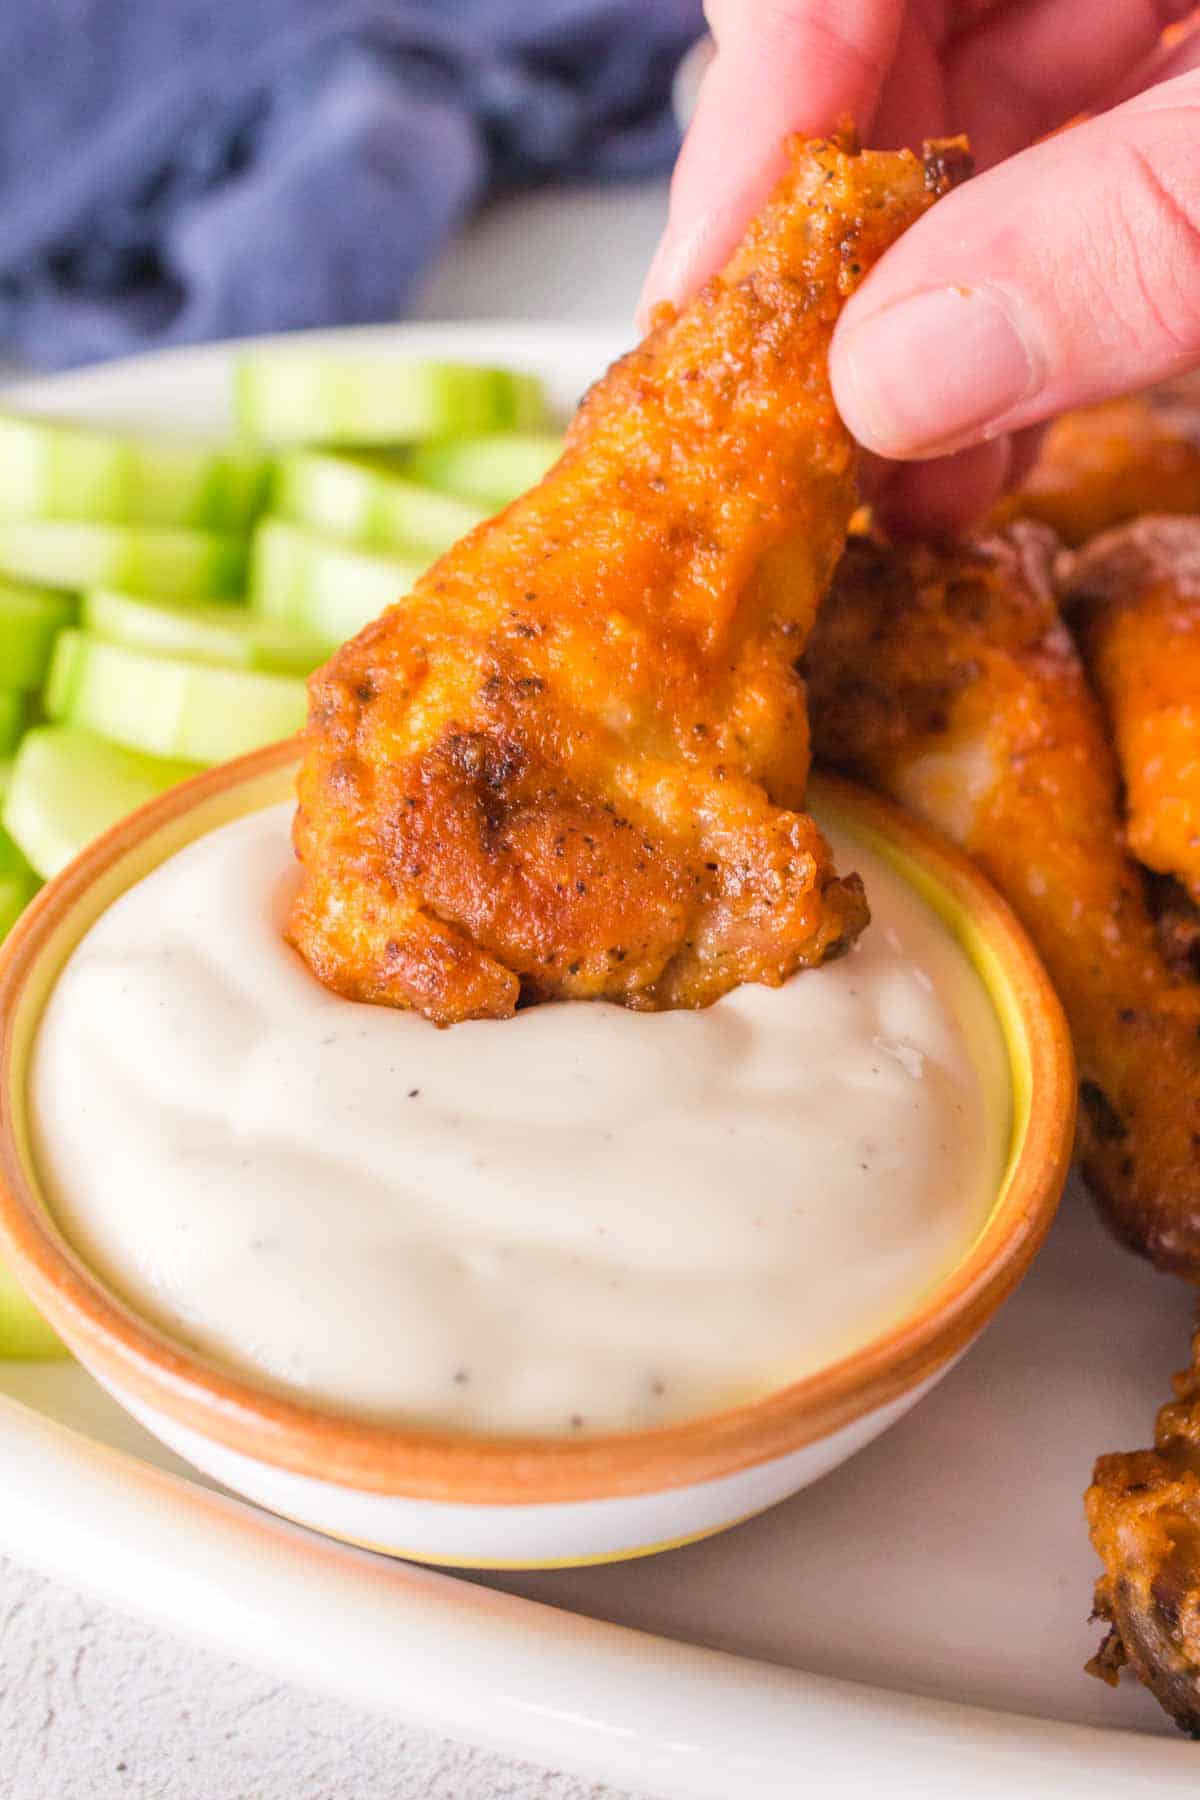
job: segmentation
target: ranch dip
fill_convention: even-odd
[[[109,907],[71,956],[50,999],[35,1047],[30,1092],[36,1151],[52,1212],[70,1242],[122,1299],[175,1338],[264,1386],[365,1419],[482,1433],[597,1434],[675,1422],[754,1398],[851,1352],[905,1315],[973,1243],[998,1192],[1010,1134],[1007,1063],[992,1005],[965,955],[928,907],[878,856],[834,830],[839,865],[863,873],[874,921],[849,956],[773,990],[746,985],[703,1012],[633,1013],[608,1004],[561,1003],[439,1032],[418,1016],[349,1002],[323,989],[280,935],[295,880],[286,803],[216,830],[172,857]]]

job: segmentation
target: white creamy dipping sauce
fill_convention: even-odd
[[[653,1427],[757,1397],[851,1352],[906,1315],[972,1245],[999,1189],[1010,1135],[1007,1060],[992,1004],[965,954],[928,906],[878,857],[835,829],[839,865],[861,870],[874,921],[853,953],[776,991],[747,985],[704,1011],[639,1015],[608,1004],[555,1004],[439,1032],[418,1016],[349,1002],[323,989],[279,935],[296,878],[285,803],[216,830],[175,855],[114,903],[75,949],[51,995],[35,1046],[30,1095],[36,1154],[51,1209],[66,1237],[119,1296],[169,1334],[258,1383],[371,1420],[493,1433],[569,1434]]]

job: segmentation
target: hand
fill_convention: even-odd
[[[823,0],[707,0],[716,48],[673,179],[669,223],[647,280],[642,306],[685,299],[724,259],[781,170],[784,135],[827,131],[850,112],[866,141],[884,148],[965,130],[981,173],[942,201],[891,249],[846,306],[830,354],[838,409],[861,444],[888,462],[874,476],[876,503],[895,525],[928,529],[951,527],[978,513],[1028,459],[1029,428],[1062,410],[1140,388],[1200,362],[1200,68],[1200,31],[1164,49],[1162,28],[1193,13],[1193,0]],[[1045,137],[1086,109],[1089,120]]]

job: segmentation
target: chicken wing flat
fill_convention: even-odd
[[[868,917],[858,878],[838,879],[822,836],[803,810],[808,753],[803,685],[795,669],[854,507],[854,448],[832,405],[825,359],[840,305],[883,251],[966,167],[960,144],[876,155],[842,139],[792,145],[789,172],[725,270],[679,315],[664,307],[648,337],[589,391],[571,427],[563,456],[538,487],[451,549],[414,589],[314,675],[294,841],[304,875],[289,934],[320,980],[349,997],[417,1009],[437,1023],[511,1015],[519,1000],[601,997],[644,1008],[705,1005],[744,980],[774,984],[850,945]]]
[[[1109,1631],[1089,1670],[1115,1685],[1122,1667],[1130,1665],[1181,1729],[1200,1737],[1200,1332],[1193,1341],[1193,1367],[1176,1379],[1176,1398],[1160,1410],[1153,1449],[1101,1456],[1085,1501],[1092,1542],[1105,1567],[1095,1589],[1094,1616],[1108,1623]]]
[[[1146,513],[1200,513],[1200,392],[1181,383],[1064,414],[1047,432],[1035,464],[1021,488],[1001,502],[994,516],[999,524],[1020,516],[1040,520],[1053,527],[1065,542],[1077,546],[1096,533]]]
[[[1149,516],[1098,536],[1068,561],[1061,599],[1082,648],[1090,675],[1108,713],[1124,783],[1128,837],[1133,852],[1149,869],[1178,878],[1194,900],[1200,900],[1200,517]]]
[[[1162,957],[1138,872],[1124,850],[1118,809],[1119,779],[1101,711],[1055,603],[1051,582],[1055,540],[1041,527],[1020,523],[1005,534],[942,549],[851,543],[805,657],[815,754],[886,791],[964,847],[1008,899],[1040,951],[1070,1019],[1080,1072],[1079,1150],[1084,1171],[1110,1222],[1122,1238],[1165,1268],[1200,1274],[1200,989],[1175,979]]]

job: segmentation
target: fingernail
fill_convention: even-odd
[[[1042,385],[1042,358],[1005,305],[988,291],[955,287],[924,291],[893,303],[839,335],[834,366],[835,397],[851,431],[869,448],[888,457],[908,458],[952,449],[967,441],[1003,430],[1006,417]]]
[[[639,327],[644,330],[648,328],[654,308],[665,299],[678,306],[697,284],[696,271],[706,239],[706,221],[683,237],[667,231],[653,259],[644,284],[637,315]]]
[[[654,308],[669,292],[669,259],[666,253],[667,246],[665,240],[659,244],[646,275],[635,315],[636,328],[643,334],[650,330],[651,318]]]

